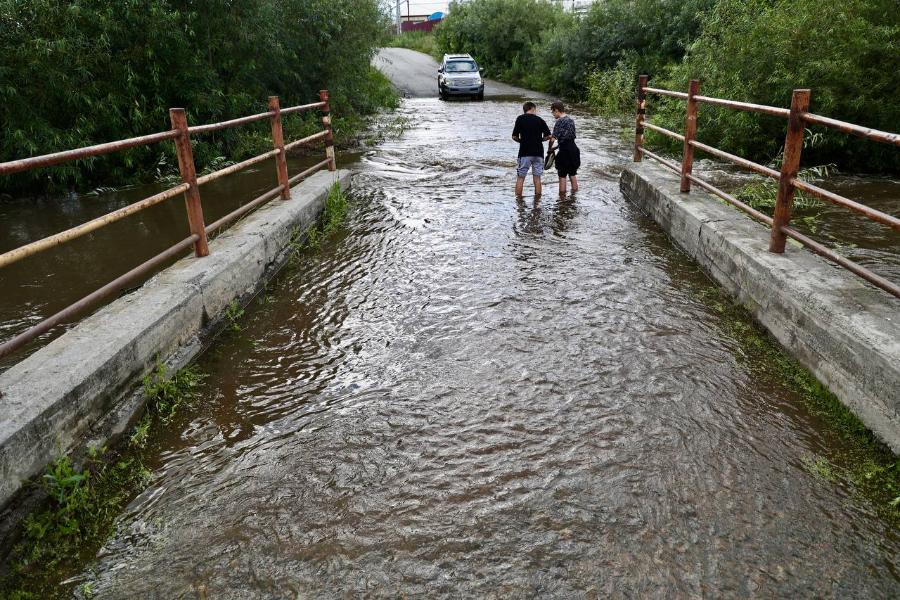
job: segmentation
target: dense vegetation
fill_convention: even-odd
[[[595,2],[583,17],[575,17],[548,0],[472,0],[464,4],[456,3],[435,34],[438,52],[472,52],[490,75],[590,103],[603,112],[614,114],[633,111],[634,87],[638,73],[649,73],[655,86],[686,90],[688,79],[700,78],[703,94],[788,107],[793,88],[812,88],[814,112],[889,131],[900,131],[900,50],[900,14],[895,0],[849,0],[824,4],[816,0],[608,0]],[[699,134],[706,141],[757,160],[774,161],[784,134],[784,123],[775,119],[703,106]],[[900,155],[894,148],[833,133],[817,137],[815,145],[804,152],[810,164],[836,163],[842,168],[866,171],[880,170],[900,172]],[[679,130],[683,127],[683,105],[655,101],[651,108],[658,122]]]
[[[391,99],[391,87],[370,68],[370,59],[384,30],[385,19],[374,0],[73,0],[0,0],[0,160],[8,160],[168,129],[168,107],[186,107],[191,124],[227,119],[265,110],[268,95],[280,95],[283,105],[312,102],[320,88],[331,89],[335,114],[344,118],[369,113]],[[99,159],[4,179],[0,183],[0,191],[36,190],[51,185],[86,185],[102,180],[105,185],[133,178],[135,172],[152,173],[158,162],[170,169],[174,162],[171,144],[161,144]],[[221,155],[236,159],[258,150],[265,139],[266,122],[259,127],[208,136],[195,145],[195,154],[200,167]],[[286,118],[285,127],[304,128],[300,118]]]

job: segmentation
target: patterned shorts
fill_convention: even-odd
[[[518,158],[517,175],[519,177],[525,177],[527,174],[530,168],[534,177],[541,177],[544,169],[544,158],[541,156],[526,156]]]

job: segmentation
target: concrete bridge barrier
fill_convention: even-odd
[[[699,263],[704,270],[752,313],[765,328],[895,452],[900,452],[900,301],[803,248],[788,247],[784,254],[769,253],[770,230],[709,194],[695,189],[689,194],[680,193],[680,177],[659,166],[647,162],[630,165],[621,175],[620,186],[624,195],[662,226],[672,240]]]
[[[106,306],[39,351],[0,375],[0,506],[6,506],[20,488],[60,454],[75,451],[89,442],[99,444],[124,431],[145,403],[140,388],[141,379],[161,360],[178,369],[198,353],[233,299],[247,300],[287,261],[292,233],[314,224],[335,181],[345,190],[350,186],[350,172],[342,170],[334,172],[320,171],[291,189],[291,200],[273,200],[209,243],[214,252],[204,258],[185,258],[152,278],[139,289]]]

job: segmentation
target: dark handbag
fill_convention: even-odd
[[[548,148],[547,155],[544,161],[544,168],[549,169],[553,167],[555,163],[556,154],[551,144]]]

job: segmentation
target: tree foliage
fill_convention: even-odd
[[[689,78],[700,79],[703,94],[787,108],[793,89],[811,87],[813,112],[890,132],[900,129],[900,14],[896,0],[848,0],[825,3],[815,0],[606,0],[594,3],[580,19],[549,3],[536,0],[473,0],[454,7],[436,35],[440,51],[471,52],[496,76],[590,103],[606,114],[631,108],[637,75],[647,72],[656,86],[686,90]],[[709,143],[758,161],[774,160],[783,141],[785,124],[782,120],[703,105],[700,116],[700,137]],[[851,170],[900,172],[900,154],[892,147],[832,132],[816,138],[817,143],[803,153],[810,163],[835,163]],[[676,130],[683,128],[684,104],[653,97],[651,107],[659,123]]]
[[[0,160],[8,160],[168,129],[168,107],[185,107],[190,123],[202,123],[264,111],[267,95],[280,95],[284,104],[312,102],[319,88],[330,88],[337,111],[373,111],[372,94],[367,93],[370,59],[383,29],[383,16],[374,0],[91,0],[0,0]],[[96,159],[37,172],[8,179],[2,184],[6,189],[39,186],[50,174],[56,182],[75,183],[91,179],[91,170],[104,172],[104,178],[123,179],[127,173],[156,160],[163,150],[161,145],[129,151],[111,159]],[[199,162],[238,144],[239,134],[218,135],[197,149]]]

